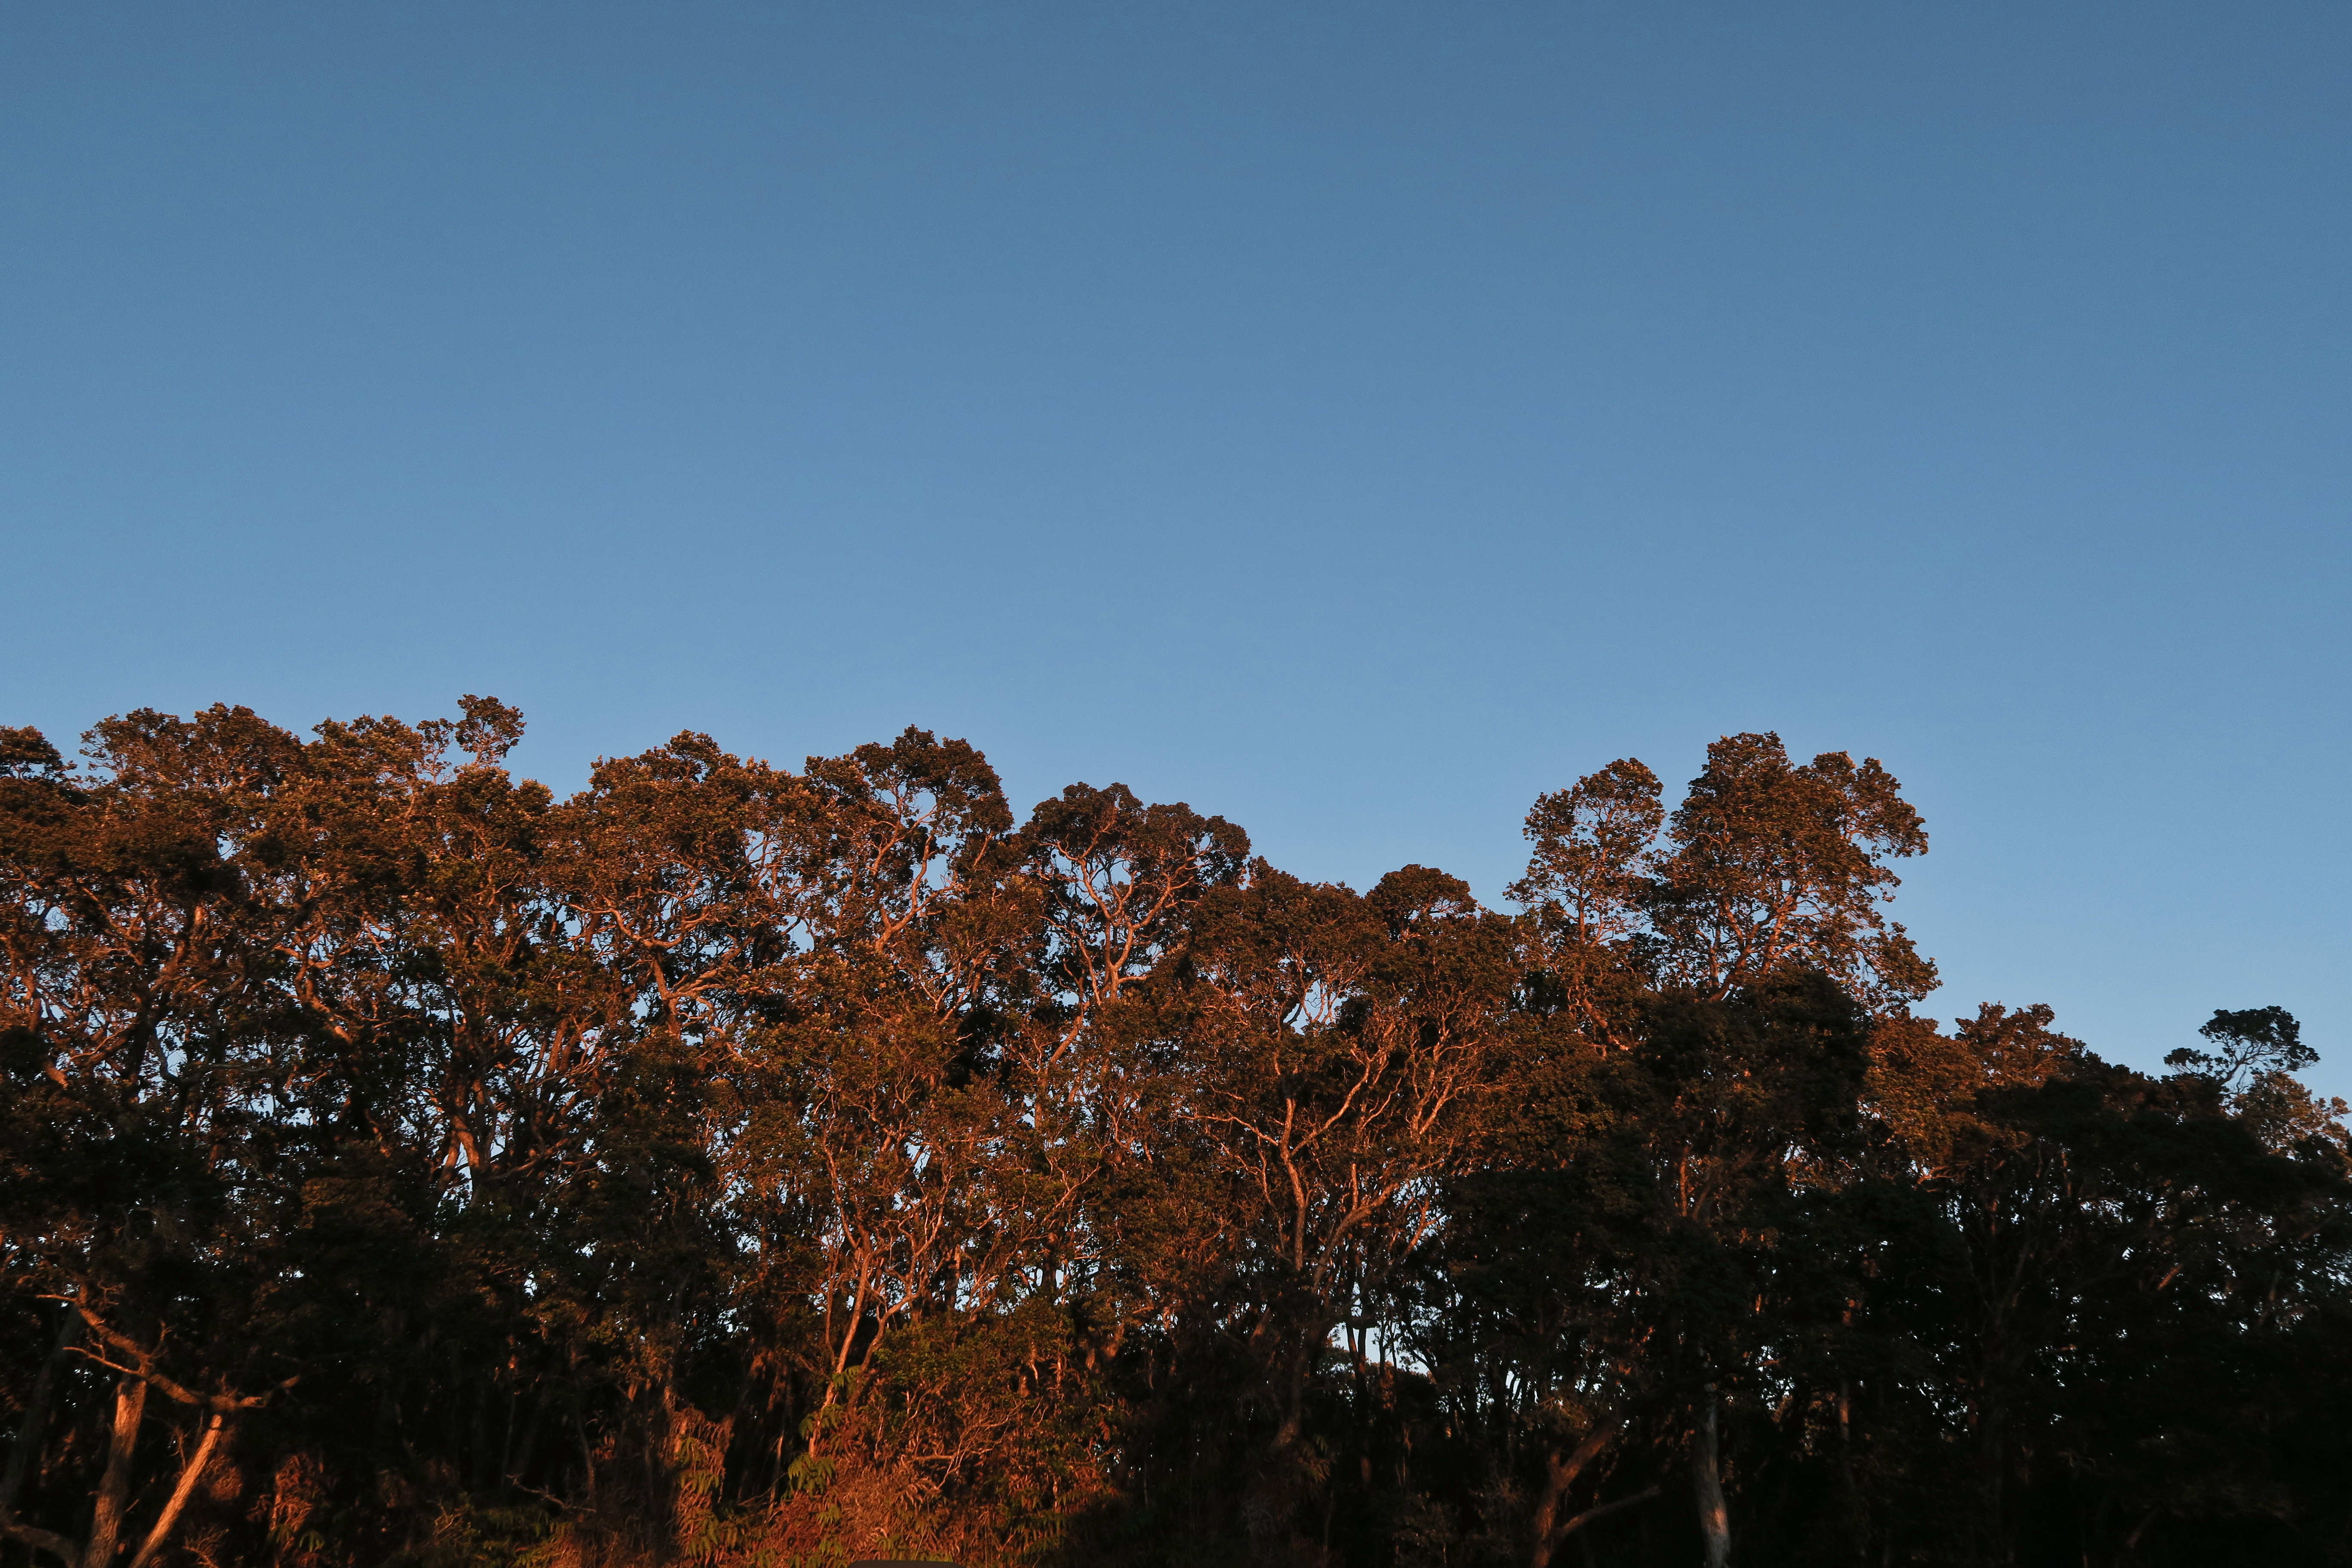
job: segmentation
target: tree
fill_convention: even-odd
[[[1885,1011],[1924,995],[1936,985],[1934,966],[1918,955],[1903,928],[1878,912],[1900,881],[1885,862],[1926,852],[1927,830],[1893,778],[1874,758],[1856,766],[1845,752],[1824,752],[1804,765],[1792,765],[1777,733],[1727,736],[1709,745],[1706,764],[1670,817],[1661,811],[1656,776],[1638,761],[1622,760],[1537,803],[1526,824],[1534,849],[1527,875],[1510,891],[1533,910],[1553,950],[1556,980],[1580,999],[1603,983],[1596,969],[1641,977],[1655,986],[1720,997],[1790,968],[1815,968]]]
[[[1934,970],[1878,910],[1897,883],[1885,861],[1925,851],[1926,830],[1882,765],[1832,752],[1792,766],[1777,734],[1744,734],[1717,740],[1682,803],[1668,815],[1654,772],[1624,759],[1538,801],[1526,821],[1532,858],[1511,894],[1528,905],[1542,947],[1527,995],[1559,1059],[1535,1070],[1543,1095],[1512,1141],[1536,1170],[1596,1166],[1614,1173],[1607,1191],[1579,1182],[1581,1201],[1619,1213],[1653,1212],[1648,1236],[1617,1233],[1613,1253],[1559,1259],[1543,1244],[1482,1235],[1470,1249],[1531,1262],[1548,1279],[1672,1278],[1660,1298],[1757,1300],[1769,1260],[1739,1237],[1789,1225],[1788,1206],[1801,1191],[1835,1185],[1860,1113],[1866,1031],[1848,995],[1893,1022],[1934,984]],[[1717,1387],[1764,1353],[1769,1339],[1738,1312],[1706,1324],[1685,1310],[1645,1321],[1615,1313],[1573,1320],[1580,1336],[1613,1318],[1614,1339],[1564,1360],[1555,1346],[1532,1351],[1538,1385],[1560,1387],[1541,1408],[1550,1431],[1530,1528],[1536,1568],[1543,1568],[1567,1535],[1600,1516],[1564,1512],[1570,1490],[1633,1416],[1687,1384],[1694,1487],[1710,1563],[1728,1557],[1729,1535],[1719,1471]],[[1560,1224],[1524,1197],[1484,1206],[1539,1226]],[[1592,1049],[1628,1057],[1622,1069],[1570,1065]],[[1528,1287],[1495,1279],[1489,1268],[1484,1290],[1525,1300]],[[1529,1146],[1548,1126],[1554,1147]]]
[[[567,800],[506,770],[521,715],[471,695],[450,719],[329,721],[299,738],[234,707],[105,720],[74,766],[34,731],[0,733],[0,1563],[274,1568],[824,1568],[856,1553],[949,1556],[975,1568],[1134,1567],[1489,1568],[1625,1563],[2328,1563],[2352,1543],[2352,1139],[2302,1078],[2316,1057],[2281,1007],[2220,1012],[2161,1078],[2103,1062],[2042,1008],[1988,1005],[1948,1026],[1910,1010],[1934,976],[1883,906],[1926,833],[1885,768],[1831,752],[1795,765],[1770,734],[1725,737],[1673,810],[1648,768],[1622,761],[1536,803],[1519,918],[1483,909],[1457,879],[1409,865],[1363,892],[1278,869],[1221,817],[1080,784],[1017,819],[981,752],[920,730],[787,770],[690,733],[597,769]]]

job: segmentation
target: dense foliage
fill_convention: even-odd
[[[918,731],[792,772],[728,754],[700,734],[604,764],[570,801],[503,771],[520,716],[469,697],[461,721],[327,722],[307,742],[236,709],[108,720],[71,766],[35,731],[0,731],[0,1559],[82,1564],[819,1564],[891,1555],[999,1565],[1545,1568],[1553,1563],[2314,1563],[2352,1561],[2352,1205],[2340,1104],[2314,1102],[2294,1076],[2313,1057],[2278,1008],[2219,1014],[2160,1078],[2106,1064],[2032,1008],[1985,1007],[1948,1031],[1911,1010],[1936,980],[1884,904],[1925,829],[1876,762],[1790,762],[1774,735],[1727,737],[1671,813],[1650,770],[1623,761],[1536,804],[1517,915],[1482,909],[1460,880],[1414,865],[1362,892],[1277,871],[1223,819],[1076,784],[1017,824],[981,753]]]

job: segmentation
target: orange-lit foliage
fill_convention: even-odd
[[[469,696],[457,721],[327,722],[304,741],[237,709],[108,720],[76,768],[33,731],[0,731],[0,1556],[113,1568],[167,1563],[825,1566],[860,1558],[1474,1568],[1598,1554],[1620,1562],[2336,1562],[2352,1550],[2352,1305],[2343,1114],[2294,1078],[2312,1055],[2277,1008],[2221,1014],[2160,1079],[2105,1065],[2036,1008],[1986,1007],[1948,1031],[1911,1011],[1935,973],[1880,910],[1926,829],[1876,761],[1790,761],[1774,735],[1726,737],[1673,810],[1651,770],[1626,760],[1536,803],[1520,915],[1485,910],[1457,879],[1410,865],[1363,892],[1278,871],[1223,819],[1077,784],[1018,822],[980,752],[920,731],[787,771],[690,735],[609,762],[569,801],[504,771],[520,715]]]

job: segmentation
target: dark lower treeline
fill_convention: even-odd
[[[2352,1560],[2352,1202],[2341,1125],[2294,1077],[2313,1057],[2277,1008],[2218,1014],[2158,1078],[2104,1063],[2036,1009],[1986,1008],[1948,1029],[1913,1013],[1935,974],[1884,912],[1894,861],[1926,848],[1921,823],[1876,762],[1790,761],[1773,735],[1727,737],[1671,813],[1647,768],[1624,761],[1536,803],[1517,915],[1483,909],[1454,878],[1409,866],[1363,893],[1274,869],[1223,820],[1079,784],[1017,823],[979,752],[917,731],[793,772],[730,755],[698,734],[599,768],[569,801],[503,771],[520,716],[470,697],[460,721],[328,722],[305,741],[235,709],[107,721],[72,767],[36,731],[0,730],[0,1560],[81,1565],[773,1564],[930,1556],[982,1567],[1577,1568],[1577,1564],[2297,1564]]]

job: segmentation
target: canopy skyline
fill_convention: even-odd
[[[1797,762],[1773,735],[1727,736],[1671,811],[1654,770],[1624,759],[1537,802],[1517,917],[1498,917],[1444,871],[1406,865],[1362,894],[1285,873],[1227,820],[1079,783],[1019,820],[977,751],[916,730],[789,772],[730,755],[700,734],[605,764],[568,801],[504,771],[521,716],[477,694],[452,718],[327,724],[309,742],[237,709],[107,721],[78,773],[37,731],[0,728],[0,1301],[9,1440],[0,1535],[73,1568],[174,1561],[321,1568],[803,1568],[891,1560],[992,1568],[1518,1568],[1747,1563],[2339,1564],[2347,1556],[2352,1132],[2298,1078],[2314,1055],[2284,1009],[2218,1009],[2158,1078],[2109,1064],[2037,1008],[1985,1007],[1948,1030],[1909,1012],[1934,970],[1876,898],[1925,837],[1895,778],[1840,752]]]
[[[514,765],[568,794],[597,756],[656,746],[683,724],[787,765],[918,725],[982,747],[1022,807],[1079,778],[1230,817],[1280,865],[1363,889],[1408,861],[1443,867],[1502,908],[1528,803],[1621,755],[1645,757],[1675,794],[1712,737],[1754,730],[1885,762],[1932,836],[1894,908],[1944,973],[1927,1013],[2040,1003],[2105,1056],[2152,1069],[2217,1007],[2286,1006],[2322,1054],[2315,1087],[2352,1093],[2341,881],[2352,840],[2325,795],[2343,773],[2345,519],[2347,17],[2315,5],[2228,20],[2181,6],[1934,16],[1825,5],[1798,17],[1503,7],[1486,11],[1018,8],[635,15],[618,9],[10,16],[0,67],[9,232],[0,501],[16,572],[3,721],[66,739],[110,712],[246,702],[277,723],[447,710],[458,692],[497,691],[531,720]]]

